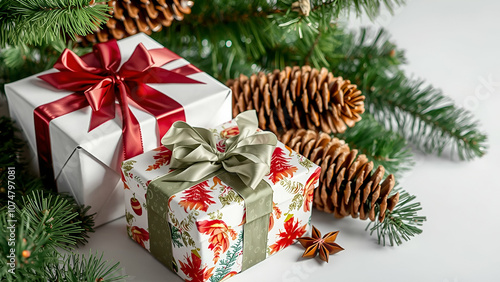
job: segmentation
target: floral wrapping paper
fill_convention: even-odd
[[[174,195],[168,200],[169,216],[168,221],[171,228],[174,261],[174,268],[179,276],[187,281],[218,281],[241,272],[243,239],[245,216],[243,199],[230,187],[226,186],[219,178],[213,177]],[[270,173],[263,179],[273,187],[273,209],[268,230],[267,257],[294,243],[296,239],[309,233],[313,193],[318,184],[320,168],[309,160],[293,151],[279,141],[272,156]],[[150,251],[149,231],[146,198],[147,186],[153,180],[168,173],[171,152],[163,146],[123,162],[122,168],[122,179],[125,184],[125,197],[127,228],[129,236],[146,250]],[[224,151],[224,140],[239,133],[236,123],[232,121],[211,130],[218,141],[218,150]]]

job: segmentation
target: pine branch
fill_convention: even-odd
[[[89,5],[89,0],[3,0],[0,5],[0,47],[4,47],[8,45],[33,44],[38,45],[56,40],[69,38],[74,39],[76,35],[85,35],[90,33],[107,20],[109,7],[104,1],[96,4],[93,0]]]
[[[372,20],[373,20],[379,15],[382,8],[387,8],[390,13],[393,13],[394,8],[401,6],[405,4],[405,0],[339,0],[337,1],[329,1],[338,6],[339,13],[336,15],[339,15],[341,11],[351,11],[355,12],[357,16],[359,16],[364,13]],[[319,2],[322,2],[322,0],[315,0]]]
[[[89,211],[91,207],[79,204],[76,201],[71,195],[67,194],[59,194],[59,196],[67,201],[71,206],[71,212],[76,213],[75,217],[68,222],[71,223],[75,223],[79,225],[80,231],[77,233],[72,233],[70,234],[78,238],[76,240],[76,245],[84,245],[89,242],[87,240],[89,237],[89,233],[93,233],[95,232],[94,228],[93,228],[95,224],[94,219],[96,213],[90,214]]]
[[[391,129],[397,131],[420,149],[427,153],[436,153],[440,156],[444,151],[449,150],[452,156],[457,156],[462,160],[467,160],[483,156],[486,151],[486,136],[478,130],[479,124],[469,112],[464,109],[457,108],[453,103],[453,101],[431,86],[423,87],[423,81],[412,81],[400,73],[391,78],[378,76],[375,79],[375,74],[370,73],[366,76],[366,80],[372,80],[373,91],[368,90],[367,99],[369,103],[368,110],[374,113],[375,118]]]
[[[43,245],[46,248],[60,248],[69,250],[71,245],[75,245],[78,238],[74,234],[80,233],[80,229],[77,222],[70,223],[71,220],[77,216],[77,213],[72,212],[72,206],[60,196],[47,195],[40,191],[36,191],[24,199],[23,216],[26,216],[26,221],[29,222],[29,229],[32,234],[40,234],[40,236],[48,235],[50,239],[48,243]]]
[[[90,48],[84,48],[76,46],[74,42],[68,41],[56,40],[49,43],[36,46],[29,45],[22,43],[16,46],[10,46],[1,50],[0,55],[0,93],[4,93],[3,85],[41,72],[51,68],[57,60],[61,52],[66,48],[70,49],[79,55],[81,55],[90,52]]]
[[[366,230],[370,229],[370,234],[376,232],[379,244],[386,245],[386,239],[391,246],[403,244],[403,241],[409,241],[413,236],[423,233],[419,226],[422,226],[424,221],[426,221],[426,217],[417,215],[417,212],[422,209],[419,202],[414,202],[416,197],[402,190],[395,188],[392,194],[393,194],[399,191],[400,195],[399,202],[393,210],[387,213],[384,222],[371,222],[367,225]],[[376,206],[376,210],[377,216],[380,211],[379,206]]]
[[[255,1],[250,4],[239,1],[217,1],[221,3],[210,2],[197,4],[193,7],[192,14],[186,17],[182,23],[175,23],[171,27],[153,35],[160,43],[176,52],[204,70],[223,81],[236,76],[241,73],[248,74],[264,69],[269,70],[285,68],[288,62],[303,62],[308,53],[315,53],[315,56],[310,55],[311,63],[318,65],[327,63],[325,59],[317,59],[321,54],[318,50],[319,46],[330,49],[331,44],[338,45],[342,43],[327,40],[334,29],[328,29],[329,21],[325,18],[334,18],[332,9],[312,13],[307,17],[291,10],[291,1],[280,1],[275,5],[271,5],[264,1]],[[198,17],[195,21],[191,21],[191,17]],[[215,16],[218,20],[211,18]]]
[[[14,212],[16,216],[14,219],[17,222],[8,222],[13,219],[8,211],[6,206],[0,210],[0,252],[1,256],[0,261],[0,280],[5,281],[39,281],[40,275],[43,271],[45,263],[55,261],[57,256],[54,250],[41,247],[48,243],[51,238],[46,234],[41,234],[40,232],[34,233],[30,230],[30,226],[26,220],[26,218],[18,209]],[[15,234],[14,241],[10,241],[11,234]],[[11,253],[11,248],[15,248],[15,252]],[[12,271],[13,267],[16,271]]]
[[[93,232],[94,220],[95,214],[89,214],[90,206],[79,205],[70,195],[64,194],[59,195],[53,192],[53,189],[46,189],[39,178],[30,174],[27,170],[25,161],[21,157],[21,151],[25,148],[25,143],[17,137],[18,130],[14,125],[11,119],[6,117],[0,117],[0,139],[9,141],[0,144],[0,207],[6,207],[9,200],[13,201],[16,205],[22,208],[32,200],[33,195],[41,193],[46,196],[51,195],[51,197],[58,197],[66,201],[71,213],[77,213],[74,218],[69,219],[70,224],[74,223],[78,225],[78,230],[70,235],[76,238],[76,243],[80,245],[87,243],[88,233]],[[11,199],[9,196],[8,181],[9,167],[14,168],[15,176],[14,187],[15,197]]]
[[[346,56],[331,61],[332,65],[336,65],[339,72],[353,80],[362,90],[366,97],[365,103],[367,110],[381,123],[391,130],[398,132],[410,142],[425,152],[440,155],[445,151],[449,150],[452,156],[457,156],[462,160],[468,160],[484,155],[486,150],[486,136],[478,130],[479,125],[468,111],[456,107],[450,99],[446,97],[438,90],[430,86],[423,87],[423,82],[410,79],[399,69],[399,65],[405,61],[402,52],[395,50],[395,46],[388,41],[388,36],[384,30],[380,30],[375,37],[369,36],[366,30],[362,30],[358,38],[351,36],[351,41],[346,43],[344,49]]]
[[[3,195],[0,198],[0,207],[6,205],[7,201],[8,173],[9,173],[8,168],[15,168],[21,166],[20,155],[22,151],[24,146],[24,142],[16,136],[17,129],[15,128],[10,119],[10,118],[1,116],[0,119],[0,140],[5,140],[0,143],[0,195]]]
[[[9,271],[4,272],[0,272],[0,278],[9,281],[20,281],[33,280],[38,281],[43,276],[45,264],[54,262],[57,258],[58,254],[58,248],[68,249],[65,244],[70,243],[74,244],[75,237],[70,235],[71,232],[75,233],[78,229],[77,224],[68,224],[68,221],[76,215],[69,212],[70,207],[66,201],[57,196],[53,197],[42,192],[38,191],[27,197],[28,204],[12,209],[12,203],[8,208],[3,208],[0,213],[1,217],[0,244],[0,248],[2,251],[1,260],[6,262],[1,265],[8,269],[16,268],[14,273]],[[6,264],[11,262],[9,256],[15,254],[15,263],[14,267]],[[9,239],[14,237],[14,242]],[[16,250],[11,253],[11,249]],[[13,218],[16,222],[12,222]]]
[[[100,258],[92,255],[87,259],[83,256],[72,254],[62,257],[60,250],[71,250],[79,238],[77,236],[80,232],[79,222],[73,221],[77,214],[73,209],[73,205],[60,196],[37,191],[26,197],[23,205],[14,209],[5,207],[0,210],[0,262],[0,280],[7,281],[115,281],[124,277],[117,274],[120,270],[117,264],[111,266]],[[13,256],[14,268],[10,264],[11,249],[15,249]],[[16,270],[11,272],[12,267]],[[14,237],[14,241],[9,239]]]
[[[99,255],[90,253],[88,257],[80,254],[72,254],[63,256],[58,259],[57,263],[47,265],[46,270],[47,281],[87,282],[104,282],[117,281],[126,278],[126,275],[118,275],[122,272],[118,262],[112,265],[107,261],[103,261],[103,254]]]
[[[372,115],[365,113],[362,119],[353,127],[347,129],[345,133],[341,134],[336,134],[335,136],[346,141],[352,149],[356,149],[362,154],[366,155],[370,161],[374,162],[374,167],[383,166],[386,170],[386,174],[394,174],[397,178],[401,173],[410,169],[413,165],[413,155],[405,139],[398,134],[388,130],[380,123],[374,119]]]

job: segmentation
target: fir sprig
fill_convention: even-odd
[[[67,202],[70,207],[71,213],[76,212],[76,216],[70,219],[68,223],[77,223],[80,228],[74,233],[70,233],[75,237],[78,244],[86,244],[89,233],[94,232],[94,218],[95,214],[89,214],[90,207],[78,204],[72,196],[65,194],[59,195],[53,192],[53,189],[47,189],[43,185],[39,177],[31,175],[27,170],[25,161],[22,157],[21,151],[25,148],[25,143],[17,137],[18,130],[14,125],[11,119],[6,117],[0,117],[0,136],[2,140],[8,140],[0,145],[0,207],[4,207],[8,205],[8,200],[10,200],[20,207],[24,207],[32,199],[33,195],[43,192],[43,196],[48,196],[55,197],[56,195]],[[11,200],[8,196],[8,167],[14,168],[15,173],[14,188],[11,192],[15,192],[15,196]]]
[[[369,160],[374,163],[374,167],[383,166],[388,174],[393,174],[397,176],[411,168],[414,164],[413,155],[405,139],[397,133],[386,129],[384,126],[374,119],[372,115],[365,113],[362,119],[354,127],[348,128],[343,134],[336,134],[337,137],[346,141],[349,145],[351,149],[357,149],[361,154],[365,154]]]
[[[406,62],[403,52],[396,49],[395,45],[390,42],[388,33],[382,29],[373,35],[367,29],[362,29],[358,36],[350,36],[342,48],[345,56],[330,60],[331,65],[336,65],[338,73],[350,78],[360,87],[366,97],[365,104],[366,109],[382,124],[390,130],[397,132],[407,139],[413,145],[427,153],[434,153],[440,155],[449,149],[452,157],[457,155],[460,160],[468,160],[484,155],[486,148],[486,136],[479,129],[478,123],[469,112],[454,105],[451,99],[443,95],[441,91],[429,85],[425,86],[422,81],[410,79],[400,69],[400,65]]]
[[[0,252],[1,256],[0,261],[0,280],[5,281],[36,281],[39,277],[39,271],[43,270],[46,262],[51,262],[56,259],[56,255],[53,249],[43,249],[39,247],[51,242],[50,237],[46,234],[42,234],[41,232],[33,233],[30,230],[30,226],[23,220],[27,217],[22,216],[18,208],[14,213],[16,218],[12,218],[6,207],[0,209]],[[16,252],[10,252],[13,247]],[[15,235],[11,241],[11,234]],[[10,220],[15,220],[15,222],[9,221]],[[14,256],[13,260],[10,256]]]
[[[77,232],[78,228],[77,224],[69,224],[68,221],[76,215],[69,212],[70,207],[66,201],[56,196],[44,194],[43,192],[37,191],[28,196],[27,199],[31,204],[24,206],[16,206],[15,210],[5,207],[0,211],[0,247],[2,252],[0,260],[6,263],[1,264],[7,271],[0,272],[0,279],[8,281],[25,281],[30,280],[39,281],[43,276],[45,265],[53,262],[57,260],[58,252],[58,247],[68,248],[65,244],[74,244],[76,238],[68,233],[71,232]],[[11,249],[15,249],[15,264],[13,267],[7,263],[12,262],[8,256],[12,254]],[[14,271],[7,270],[14,268]],[[16,222],[12,222],[13,218]],[[14,237],[14,241],[10,240]]]
[[[418,213],[422,208],[419,202],[414,201],[416,197],[401,189],[394,189],[391,195],[399,191],[400,194],[398,203],[392,211],[387,211],[385,219],[381,222],[376,221],[374,222],[370,222],[366,228],[370,230],[370,234],[376,232],[379,244],[386,245],[387,242],[392,246],[401,244],[405,241],[409,240],[414,236],[422,233],[422,229],[420,228],[426,220],[426,216],[419,216]],[[379,215],[380,209],[378,204],[375,209],[377,217]]]
[[[33,234],[39,234],[50,237],[49,243],[44,245],[44,247],[71,249],[70,245],[75,245],[78,237],[74,235],[80,233],[80,229],[77,222],[69,222],[78,215],[76,212],[72,212],[72,207],[66,200],[59,196],[54,196],[40,191],[36,191],[24,198],[24,206],[21,211],[25,217],[24,220],[29,223],[29,231]]]
[[[103,255],[89,253],[88,257],[82,254],[72,254],[63,256],[55,263],[46,266],[46,271],[47,281],[87,282],[108,282],[121,280],[127,276],[119,274],[123,270],[119,267],[119,263],[111,264],[103,259]]]
[[[111,266],[101,258],[91,254],[88,258],[74,254],[63,256],[59,251],[64,250],[70,251],[77,242],[81,229],[78,222],[73,221],[78,214],[72,211],[73,205],[60,196],[40,191],[36,191],[26,197],[24,205],[18,207],[14,210],[3,207],[0,211],[0,262],[0,280],[5,281],[93,281],[114,281],[123,277],[117,274],[120,270],[117,264]],[[14,249],[14,271],[8,272],[11,268],[10,260],[11,249]],[[9,238],[14,238],[13,242]],[[15,222],[9,221],[15,219]]]
[[[4,0],[0,2],[0,47],[4,47],[8,45],[31,44],[38,45],[56,40],[69,38],[74,39],[76,35],[85,35],[90,33],[107,20],[109,8],[105,0],[99,2],[84,0]]]
[[[67,48],[80,55],[90,52],[91,49],[77,46],[71,41],[66,42],[61,39],[52,41],[49,43],[38,46],[28,45],[24,43],[21,43],[15,46],[10,46],[6,47],[0,51],[0,93],[4,95],[4,84],[18,80],[41,72],[51,68],[57,60],[63,50]]]
[[[77,237],[76,244],[79,245],[84,245],[89,242],[87,240],[89,237],[89,233],[95,233],[94,226],[95,225],[94,218],[96,213],[91,214],[90,211],[91,207],[86,205],[78,204],[74,198],[70,194],[62,193],[58,195],[67,201],[71,207],[71,211],[76,213],[76,216],[69,221],[69,223],[77,223],[80,229],[77,233],[71,233]]]
[[[353,12],[357,15],[365,14],[372,20],[379,16],[380,12],[382,8],[386,8],[390,13],[393,13],[393,10],[398,7],[404,5],[405,0],[376,0],[372,1],[360,0],[313,0],[312,3],[312,9],[319,11],[323,9],[333,10],[333,13],[336,19],[344,13]]]
[[[371,72],[365,75],[365,80],[370,81],[371,89],[365,89],[369,111],[374,113],[375,118],[386,125],[390,129],[397,131],[413,144],[426,153],[435,153],[439,155],[449,150],[451,155],[463,160],[468,160],[483,156],[486,151],[486,135],[479,131],[479,125],[470,112],[464,109],[459,108],[453,104],[452,100],[445,96],[438,90],[430,86],[424,86],[423,81],[409,80],[402,72],[390,77],[379,76]]]

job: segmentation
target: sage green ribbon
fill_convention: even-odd
[[[147,194],[148,218],[150,237],[150,249],[152,254],[165,265],[173,270],[173,258],[170,228],[167,223],[169,198],[177,193],[215,176],[234,189],[244,200],[246,212],[246,222],[244,226],[243,245],[243,262],[242,271],[265,259],[267,246],[267,232],[269,224],[269,214],[272,210],[272,189],[268,183],[261,179],[269,173],[271,158],[277,142],[276,136],[269,132],[257,132],[257,117],[255,111],[248,111],[238,115],[235,119],[239,129],[239,134],[229,138],[225,141],[226,148],[224,152],[219,152],[212,132],[203,128],[192,127],[184,122],[175,122],[170,129],[162,139],[162,144],[172,151],[170,167],[176,169],[166,175],[156,179],[149,184]]]

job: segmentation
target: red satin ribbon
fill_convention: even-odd
[[[195,67],[188,65],[172,70],[165,70],[160,67],[172,61],[179,59],[178,55],[165,48],[147,50],[142,44],[138,45],[129,59],[120,68],[121,58],[120,51],[116,41],[111,41],[95,45],[92,53],[79,57],[68,49],[64,50],[54,66],[59,72],[38,76],[58,89],[62,89],[76,92],[53,102],[39,106],[34,111],[34,117],[39,166],[41,175],[46,180],[45,185],[55,187],[55,180],[53,168],[49,127],[49,121],[88,106],[92,107],[92,113],[88,132],[115,117],[116,100],[120,106],[119,113],[122,117],[123,151],[123,158],[127,159],[142,153],[143,149],[140,125],[130,109],[129,103],[153,115],[157,120],[160,136],[164,135],[173,123],[178,120],[186,121],[183,107],[173,99],[149,86],[145,83],[203,83],[185,76],[201,71]]]

